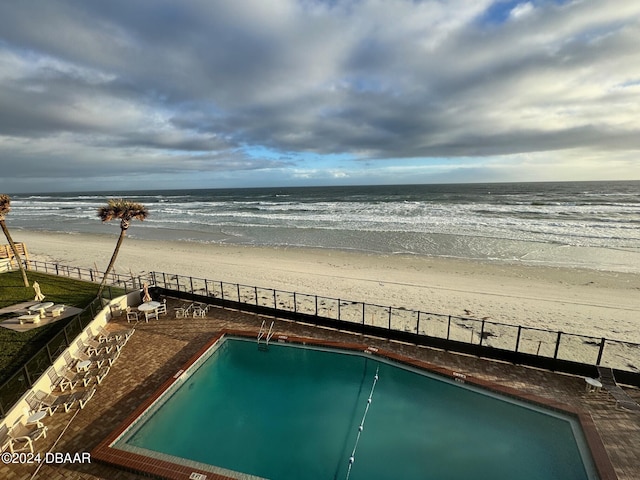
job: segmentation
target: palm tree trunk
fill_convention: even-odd
[[[109,264],[105,272],[97,294],[99,298],[106,284],[108,274],[110,273],[113,268],[122,243],[124,239],[126,233],[126,229],[122,229],[119,237],[114,251]]]
[[[18,252],[15,244],[7,228],[4,220],[0,220],[0,225],[3,231],[3,232],[9,243],[13,252],[22,275],[23,281],[25,287],[30,287],[29,283],[24,266],[22,263],[21,258]]]

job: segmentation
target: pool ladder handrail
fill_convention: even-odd
[[[269,342],[275,333],[273,330],[274,324],[273,320],[267,332],[266,329],[266,323],[265,325],[266,320],[263,320],[260,330],[258,334],[257,339],[259,349],[261,345],[261,339],[265,337],[264,349],[268,349]]]

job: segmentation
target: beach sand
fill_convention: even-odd
[[[475,262],[467,260],[397,255],[379,255],[320,249],[276,248],[126,239],[116,262],[116,272],[123,274],[156,271],[327,297],[386,306],[402,307],[432,313],[474,318],[491,321],[640,343],[640,276],[626,273],[500,263]],[[116,242],[116,236],[46,233],[19,230],[14,232],[14,241],[25,242],[33,259],[102,270],[106,268]]]

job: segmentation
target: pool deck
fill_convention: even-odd
[[[39,440],[36,444],[39,452],[74,453],[90,452],[170,378],[197,352],[222,330],[241,330],[257,332],[264,318],[220,309],[210,309],[205,318],[174,319],[171,300],[168,314],[156,321],[138,323],[134,334],[124,348],[120,357],[98,389],[94,397],[83,410],[56,414],[43,420],[49,429],[47,438]],[[636,480],[640,478],[640,413],[616,409],[614,399],[604,391],[587,393],[584,378],[566,375],[427,348],[284,321],[275,321],[276,334],[313,338],[325,341],[334,341],[373,347],[405,356],[452,371],[471,379],[490,382],[531,395],[548,399],[550,403],[559,402],[590,415],[600,436],[619,480]],[[0,465],[0,477],[7,480],[37,478],[50,480],[61,479],[140,479],[148,477],[103,464],[92,459],[92,463],[44,463],[40,465]],[[640,401],[640,389],[624,388],[636,401]],[[128,326],[125,318],[115,322]],[[208,474],[207,480],[216,479],[215,475]]]

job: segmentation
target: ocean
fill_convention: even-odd
[[[575,182],[312,187],[104,192],[82,192],[12,195],[12,210],[6,219],[9,228],[59,232],[118,235],[118,221],[102,225],[95,212],[109,198],[124,198],[145,204],[151,213],[145,222],[134,221],[127,234],[132,238],[208,243],[285,247],[304,247],[360,251],[387,255],[402,254],[470,259],[483,261],[577,267],[611,271],[640,273],[640,181],[615,182]]]

